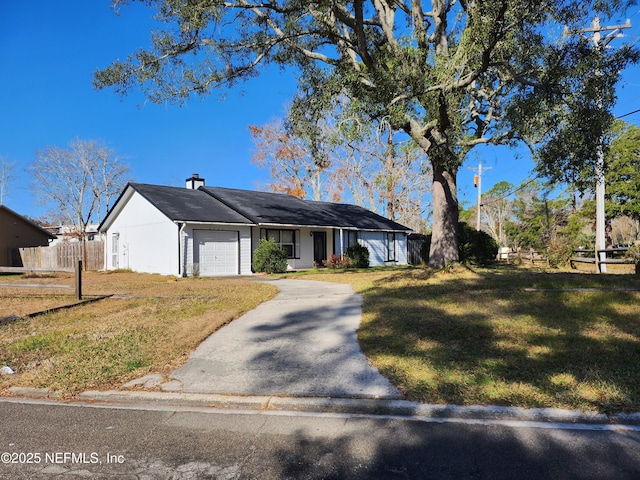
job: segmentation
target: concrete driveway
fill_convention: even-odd
[[[264,303],[213,334],[198,347],[186,364],[171,374],[173,389],[191,393],[201,393],[348,397],[365,398],[401,398],[400,392],[369,363],[359,347],[356,332],[360,324],[362,311],[362,298],[348,285],[325,282],[283,279],[261,280],[275,285],[281,292],[272,300]]]

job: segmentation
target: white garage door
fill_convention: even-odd
[[[202,276],[223,275],[238,274],[238,267],[239,233],[236,231],[194,231],[194,238],[196,246],[194,250],[194,263],[199,265],[199,274]]]

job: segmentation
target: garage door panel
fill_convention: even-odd
[[[233,274],[238,274],[239,231],[197,231],[194,235],[196,246],[194,250],[194,263],[199,263],[199,273],[203,276]]]

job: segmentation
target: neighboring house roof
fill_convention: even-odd
[[[4,205],[0,205],[0,210],[2,210],[36,230],[52,239],[57,238],[56,235],[42,227],[25,217],[17,213]]]
[[[334,227],[364,230],[410,231],[410,229],[361,207],[353,205],[303,200],[291,195],[216,187],[201,187],[196,190],[183,188],[134,183],[129,183],[100,227],[100,231],[108,223],[112,212],[120,208],[121,199],[132,190],[140,194],[171,220],[177,222],[199,222],[274,226],[278,225],[320,227]]]

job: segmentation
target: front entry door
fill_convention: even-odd
[[[323,266],[323,261],[327,259],[326,236],[326,232],[313,232],[313,242],[314,256],[313,254],[315,264],[319,266]]]

